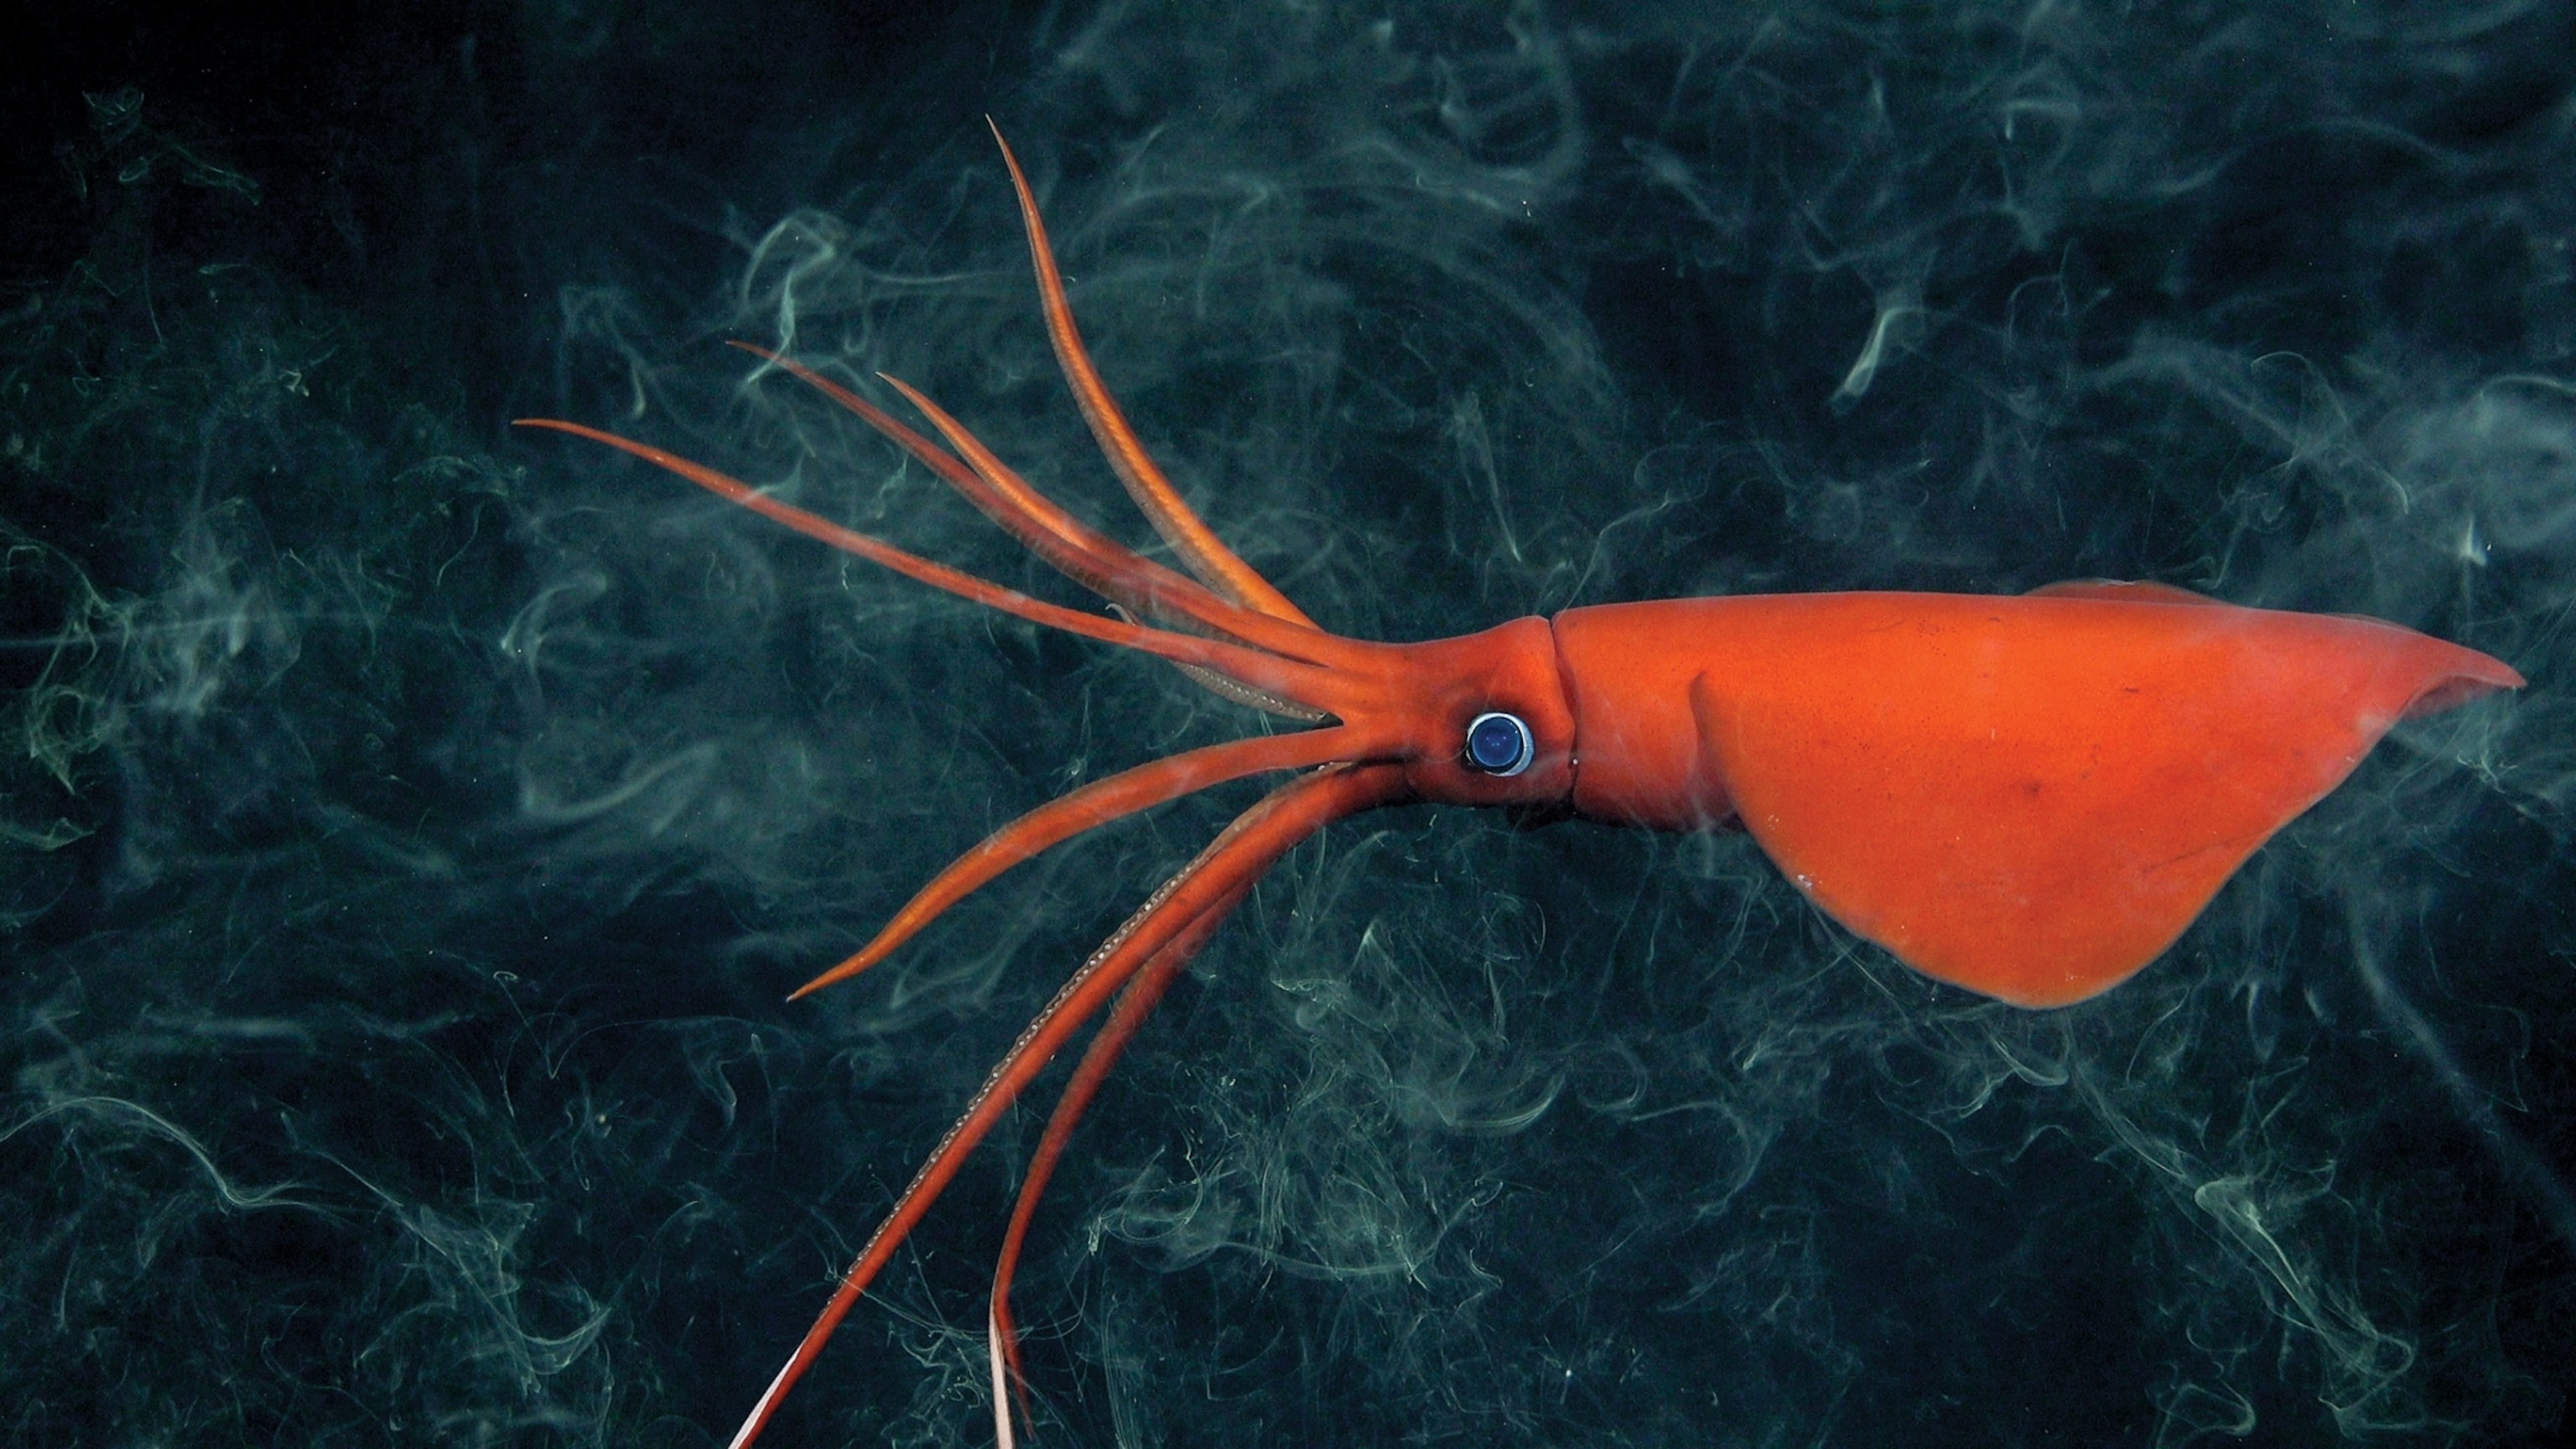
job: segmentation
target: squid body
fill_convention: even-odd
[[[937,877],[863,949],[804,988],[814,990],[882,960],[948,906],[1033,853],[1108,821],[1229,779],[1287,775],[1147,902],[1070,980],[1006,1056],[897,1203],[733,1442],[747,1444],[977,1143],[1073,1034],[1108,1010],[1027,1171],[993,1286],[995,1362],[1016,1361],[1007,1287],[1037,1199],[1077,1119],[1167,984],[1273,861],[1332,819],[1406,801],[1491,806],[1668,831],[1740,825],[1819,910],[1920,972],[2026,1008],[2062,1007],[2115,987],[2170,947],[2252,851],[2344,780],[2396,722],[2524,682],[2498,659],[2377,620],[2245,608],[2155,583],[2077,582],[2010,597],[1884,592],[1681,599],[1581,607],[1433,642],[1380,644],[1327,633],[1214,537],[1149,458],[1083,350],[1032,194],[1005,145],[1052,343],[1104,454],[1187,573],[1146,558],[1063,513],[918,391],[887,378],[941,434],[933,441],[805,364],[746,347],[820,389],[895,442],[1070,579],[1110,601],[1108,616],[1035,600],[836,525],[691,460],[574,422],[527,421],[616,447],[820,540],[955,594],[1040,624],[1159,655],[1220,695],[1315,727],[1212,745],[1095,782],[997,832]]]

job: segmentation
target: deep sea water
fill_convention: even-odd
[[[1019,1289],[1043,1445],[2525,1443],[2568,1430],[2576,1349],[2576,16],[2566,4],[1097,4],[488,3],[268,13],[119,4],[22,17],[10,48],[0,290],[0,983],[1,1438],[20,1444],[721,1444],[963,1098],[1066,971],[1258,788],[1217,790],[1024,867],[858,984],[784,1004],[983,831],[1087,778],[1261,726],[1147,661],[994,618],[839,557],[601,450],[506,428],[537,412],[623,429],[1015,587],[1075,599],[916,467],[723,340],[918,382],[1077,512],[1144,542],[1052,369],[986,114],[1029,162],[1108,382],[1210,522],[1330,628],[1421,639],[1587,602],[1854,586],[2013,592],[2063,577],[2150,577],[2249,603],[2379,615],[2499,654],[2533,679],[2520,696],[2410,725],[2260,856],[2164,961],[2097,1002],[2031,1015],[1923,981],[1819,919],[1743,837],[1669,838],[1410,808],[1340,824],[1275,871],[1145,1031],[1059,1173]],[[1043,1108],[1027,1109],[966,1172],[788,1407],[778,1444],[984,1442],[983,1283]]]

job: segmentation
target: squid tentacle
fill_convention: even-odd
[[[1326,666],[1345,662],[1352,655],[1352,642],[1324,632],[1302,618],[1291,621],[1223,601],[1213,601],[1222,610],[1210,625],[1283,656]],[[966,427],[926,395],[899,378],[880,373],[880,377],[912,403],[941,434],[987,487],[1006,496],[1042,497]],[[1184,613],[1195,600],[1190,594],[1172,600]],[[1149,595],[1144,604],[1149,613],[1159,607]]]
[[[1306,707],[1236,682],[1220,674],[1190,664],[1174,664],[1177,670],[1203,689],[1223,699],[1279,717],[1310,724],[1321,724],[1333,719],[1328,713]]]
[[[1407,789],[1400,765],[1336,764],[1299,776],[1252,806],[1155,893],[1075,972],[998,1063],[843,1275],[839,1287],[731,1440],[729,1449],[741,1449],[755,1440],[860,1297],[1004,1113],[1071,1035],[1122,990],[1147,963],[1219,903],[1252,881],[1296,845],[1334,820],[1403,798]]]
[[[1092,783],[1036,809],[998,829],[927,883],[862,949],[799,988],[789,999],[798,999],[856,975],[886,958],[948,909],[1016,865],[1077,834],[1205,788],[1259,773],[1315,766],[1346,758],[1356,730],[1344,727],[1230,741],[1154,761]]]
[[[1239,608],[1198,583],[1137,554],[1072,517],[974,439],[976,463],[970,465],[850,390],[797,361],[749,342],[727,344],[761,358],[812,386],[911,454],[1015,539],[1070,580],[1111,601],[1113,609],[1175,627],[1195,629],[1314,663],[1331,663],[1329,636],[1301,638],[1283,632],[1270,617]],[[1222,699],[1302,722],[1319,724],[1331,716],[1248,687],[1199,666],[1177,664],[1184,676]],[[915,391],[888,377],[910,397]]]
[[[729,475],[667,451],[607,431],[559,419],[528,418],[515,423],[594,440],[673,473],[732,502],[836,548],[953,595],[1044,626],[1212,670],[1266,692],[1342,714],[1333,702],[1350,691],[1342,671],[1246,645],[1165,630],[1057,606],[914,554],[770,496]]]
[[[1139,508],[1196,576],[1227,598],[1248,609],[1309,628],[1314,622],[1279,590],[1231,550],[1187,505],[1144,447],[1095,368],[1081,340],[1034,195],[1010,146],[987,118],[1012,180],[1028,242],[1050,341],[1079,408],[1108,461]]]
[[[1189,923],[1178,937],[1149,959],[1121,991],[1060,1094],[1040,1141],[1026,1166],[1015,1207],[992,1277],[988,1319],[999,1341],[1025,1420],[1030,1418],[1016,1325],[1008,1302],[1011,1288],[1036,1208],[1073,1133],[1120,1057],[1180,974],[1248,894],[1255,882],[1245,879]]]
[[[1078,521],[1006,466],[988,472],[973,466],[853,391],[800,362],[766,348],[737,340],[727,345],[761,358],[806,383],[910,454],[1023,545],[1074,582],[1141,615],[1166,624],[1182,620],[1228,632],[1241,610],[1196,581],[1142,556]]]

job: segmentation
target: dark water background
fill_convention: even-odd
[[[0,313],[4,1080],[0,1109],[0,1439],[42,1445],[721,1443],[971,1086],[1064,972],[1255,790],[1222,790],[1066,848],[997,885],[862,983],[783,1005],[980,832],[1085,778],[1258,726],[1149,662],[991,617],[845,560],[599,450],[505,428],[530,412],[620,427],[1007,583],[1074,598],[891,450],[718,343],[739,336],[919,382],[1072,508],[1142,542],[1048,359],[985,113],[1030,162],[1107,378],[1212,523],[1331,628],[1421,638],[1583,602],[1866,585],[2011,592],[2067,576],[2154,577],[2249,603],[2377,614],[2497,653],[2534,679],[2521,697],[2410,725],[2259,857],[2164,961],[2100,1001],[2029,1015],[1924,982],[1816,918],[1742,837],[1676,839],[1411,808],[1339,825],[1273,873],[1138,1042],[1057,1179],[1021,1288],[1043,1445],[2525,1443],[2568,1428],[2576,1330],[2576,24],[2565,4],[1063,5],[491,3],[322,10],[300,27],[220,6],[19,7],[9,24]],[[789,1407],[779,1444],[988,1440],[980,1297],[1034,1111],[970,1167]]]

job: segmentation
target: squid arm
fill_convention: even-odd
[[[971,1154],[1053,1056],[1090,1018],[1153,967],[1156,983],[1132,1013],[1139,1020],[1172,977],[1262,873],[1296,845],[1333,820],[1401,797],[1401,773],[1390,766],[1343,764],[1310,772],[1277,789],[1239,817],[1190,864],[1155,892],[1064,985],[996,1066],[840,1279],[836,1291],[731,1441],[731,1449],[742,1449],[756,1439],[844,1318]],[[1060,1148],[1097,1086],[1096,1080],[1078,1094],[1070,1089],[1048,1132]],[[1129,1020],[1111,1037],[1099,1073],[1132,1034],[1137,1021]],[[1002,1309],[995,1327],[1007,1330],[1008,1310]]]

